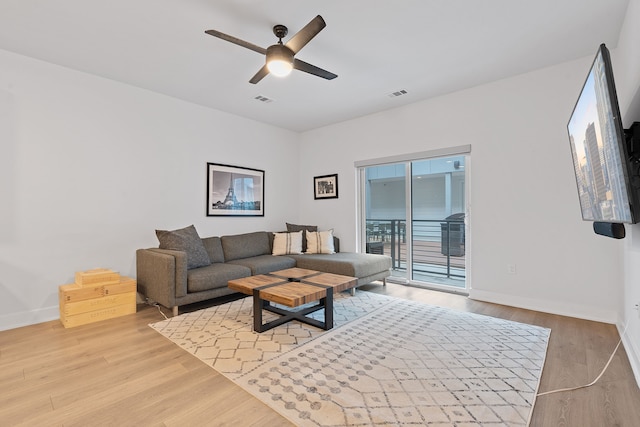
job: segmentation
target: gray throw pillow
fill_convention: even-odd
[[[156,235],[160,243],[159,248],[186,252],[187,264],[187,268],[190,269],[211,265],[211,262],[203,243],[194,226],[191,225],[182,229],[169,231],[163,230],[156,230]]]
[[[318,232],[318,226],[306,225],[301,225],[286,223],[287,231],[290,232],[296,232],[304,230],[302,241],[302,252],[306,252],[307,247],[306,242],[306,237],[307,231],[312,232]]]

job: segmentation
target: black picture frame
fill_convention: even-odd
[[[206,215],[211,217],[222,216],[264,216],[264,187],[265,171],[257,169],[214,163],[207,163],[207,180]]]
[[[338,174],[333,174],[329,175],[318,176],[314,177],[314,199],[331,199],[338,198]]]

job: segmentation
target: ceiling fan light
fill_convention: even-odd
[[[285,61],[279,60],[273,60],[266,64],[271,74],[276,75],[274,76],[282,77],[286,76],[290,74],[293,68],[291,64]]]
[[[266,59],[266,64],[270,73],[276,76],[281,77],[287,76],[293,70],[293,53],[290,49],[283,45],[277,44],[267,48]]]

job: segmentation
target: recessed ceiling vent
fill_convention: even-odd
[[[405,90],[401,90],[388,94],[388,96],[392,98],[401,96],[407,94],[407,91]]]
[[[274,100],[267,97],[260,95],[259,95],[254,98],[254,99],[261,102],[266,103],[274,102],[272,101]]]

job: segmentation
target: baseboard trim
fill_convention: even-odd
[[[628,334],[628,329],[625,334],[625,325],[619,322],[616,325],[620,336],[622,337],[622,342],[634,375],[637,384],[640,388],[640,349],[637,348],[632,340],[630,340]]]
[[[12,313],[7,315],[0,315],[0,331],[2,331],[35,324],[58,319],[60,318],[59,307],[57,306],[47,307],[35,310],[16,313]]]
[[[476,300],[499,304],[547,313],[612,324],[616,325],[618,317],[616,311],[606,310],[602,310],[589,307],[545,300],[540,300],[478,290],[470,289],[468,298]]]

